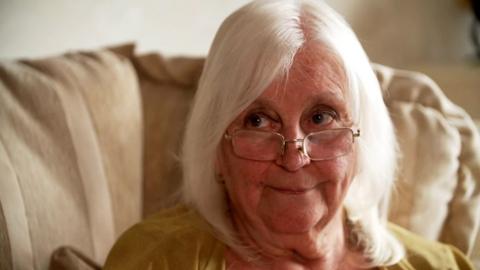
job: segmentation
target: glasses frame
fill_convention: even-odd
[[[283,134],[277,132],[257,130],[251,130],[255,132],[260,132],[274,134],[280,137],[282,140],[280,155],[283,156],[285,153],[286,147],[288,143],[301,143],[301,147],[297,149],[312,161],[317,161],[333,159],[347,154],[348,152],[344,154],[330,158],[324,158],[318,159],[310,157],[308,153],[307,154],[307,149],[305,144],[308,137],[316,134],[334,131],[349,130],[352,134],[352,145],[355,141],[355,138],[360,137],[360,129],[356,129],[356,131],[351,128],[346,127],[338,128],[324,130],[310,133],[306,135],[303,139],[299,138],[299,139],[286,140]],[[239,129],[234,131],[232,135],[225,133],[224,138],[228,140],[232,141],[232,148],[233,146],[233,138],[237,132],[246,131],[245,129]],[[255,159],[253,160],[266,161],[270,161],[275,159]],[[249,159],[251,158],[246,158]]]

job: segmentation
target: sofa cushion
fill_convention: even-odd
[[[475,250],[475,238],[478,233],[480,218],[480,139],[474,123],[464,110],[452,103],[432,80],[419,73],[397,70],[377,65],[376,71],[384,93],[384,98],[395,126],[401,155],[397,182],[391,201],[390,220],[407,228],[427,238],[453,244],[469,255]]]
[[[128,227],[140,219],[141,197],[141,119],[140,100],[135,71],[128,60],[107,50],[91,53],[74,53],[40,60],[4,61],[0,63],[0,176],[0,205],[3,212],[0,230],[8,237],[8,241],[0,241],[0,260],[8,262],[15,269],[47,269],[51,253],[60,246],[74,246],[101,264],[116,237]]]
[[[200,58],[184,58],[180,57],[166,58],[159,54],[145,54],[131,58],[137,71],[140,84],[143,108],[144,130],[144,160],[143,169],[144,181],[143,185],[144,205],[143,209],[145,217],[163,208],[174,205],[180,198],[179,188],[181,184],[182,175],[179,159],[179,151],[183,136],[186,119],[195,91],[197,82],[202,70],[204,60]]]

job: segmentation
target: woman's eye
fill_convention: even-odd
[[[246,125],[249,127],[259,128],[263,128],[267,126],[269,121],[268,121],[267,117],[264,116],[260,114],[255,113],[248,116],[247,115],[246,121]]]
[[[329,111],[320,111],[322,112],[317,112],[313,114],[311,119],[314,124],[319,125],[326,125],[330,123],[334,120],[335,120],[336,116],[335,112]]]

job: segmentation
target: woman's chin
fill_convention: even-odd
[[[321,223],[324,223],[328,213],[328,211],[320,192],[316,191],[312,191],[304,194],[284,194],[276,192],[271,192],[264,195],[258,209],[261,218],[266,226],[275,233],[288,234],[298,234],[305,233]]]

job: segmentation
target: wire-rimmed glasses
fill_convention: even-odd
[[[286,140],[282,134],[268,131],[250,130],[237,130],[230,134],[226,133],[224,138],[231,140],[234,153],[240,157],[253,160],[266,161],[276,160],[279,155],[283,155],[286,149],[287,143],[301,144],[300,151],[311,160],[317,161],[333,159],[347,154],[351,152],[355,138],[360,136],[360,129],[355,131],[349,128],[335,128],[311,133],[307,135],[302,139]]]

